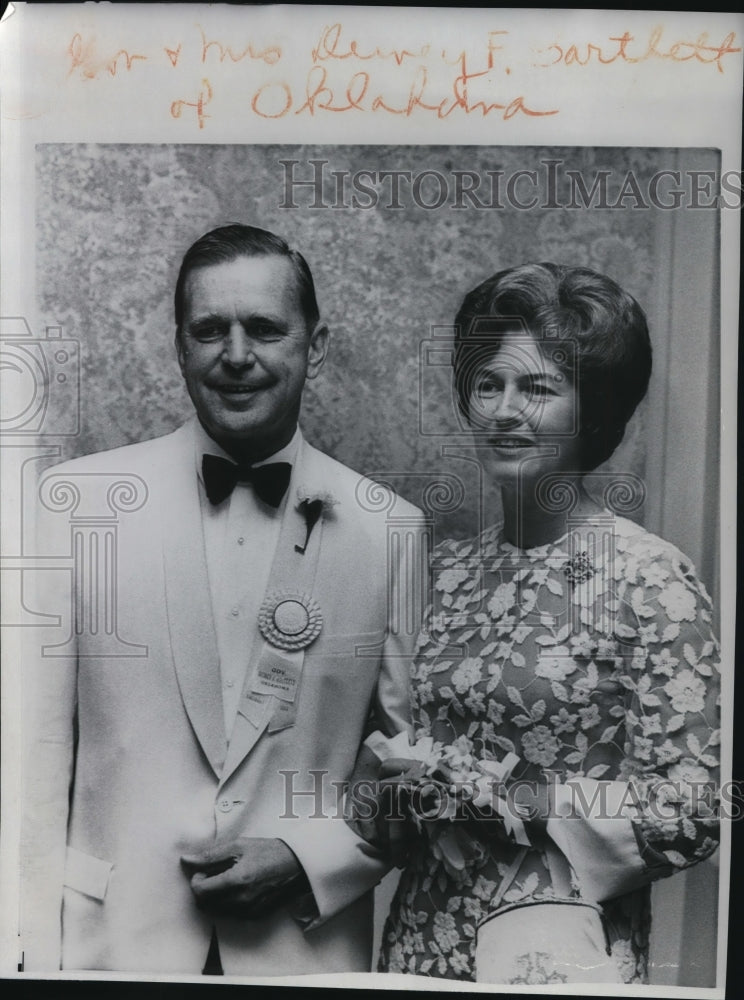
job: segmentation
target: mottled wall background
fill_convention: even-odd
[[[63,459],[169,433],[193,412],[178,372],[173,346],[172,289],[183,252],[203,231],[237,220],[274,230],[303,252],[314,273],[321,310],[332,330],[332,351],[323,375],[307,389],[302,425],[309,440],[362,473],[385,475],[405,497],[421,505],[425,486],[438,477],[459,477],[466,489],[461,504],[438,497],[436,536],[470,536],[500,512],[481,509],[478,470],[470,461],[464,439],[435,436],[453,424],[449,369],[421,365],[422,343],[451,324],[464,293],[498,269],[536,260],[589,266],[608,274],[639,299],[649,316],[655,361],[651,388],[607,468],[641,476],[649,490],[646,504],[632,515],[686,550],[716,596],[718,572],[719,377],[717,212],[689,208],[692,171],[719,170],[718,153],[706,150],[508,147],[109,145],[52,145],[36,147],[37,287],[40,320],[80,342],[82,366],[80,434],[60,440]],[[655,890],[655,981],[709,986],[715,946],[715,869],[706,865]],[[400,207],[390,207],[390,181],[378,182],[378,205],[362,210],[342,207],[352,197],[349,176],[361,171],[437,171],[448,184],[446,201],[437,209],[415,204],[409,183],[401,182]],[[680,170],[686,196],[680,209],[640,208],[628,173],[646,202],[652,177],[660,170]],[[606,171],[610,208],[548,207],[570,202],[569,169],[580,172],[588,189],[601,171]],[[489,204],[491,172],[502,172],[501,207],[477,208],[465,200],[456,208],[454,171],[471,171],[483,180],[477,197]],[[312,160],[325,160],[323,192],[307,187],[294,189],[295,207],[281,207],[286,197],[284,160],[296,160],[295,179],[313,178]],[[526,210],[511,204],[502,186],[519,171],[537,171],[537,190],[522,179],[512,191],[526,204],[537,194],[538,204]],[[441,191],[431,177],[419,190],[419,201],[434,205]],[[546,161],[556,161],[557,190],[549,193]],[[347,178],[340,198],[338,174]]]
[[[276,231],[305,254],[315,275],[321,309],[333,332],[332,351],[323,376],[309,387],[302,423],[313,443],[362,472],[391,474],[400,493],[421,504],[425,473],[450,471],[466,484],[463,504],[437,511],[438,533],[463,536],[479,529],[478,470],[465,460],[441,456],[444,438],[433,436],[452,424],[449,370],[420,366],[420,346],[433,327],[451,324],[463,293],[496,270],[535,259],[586,265],[610,274],[648,309],[665,298],[672,262],[659,252],[660,236],[671,212],[655,208],[635,210],[632,191],[616,208],[544,208],[546,201],[571,202],[567,170],[580,171],[589,189],[599,171],[608,171],[609,204],[615,204],[628,171],[632,171],[643,193],[656,170],[699,165],[705,153],[641,149],[251,146],[169,145],[45,145],[37,148],[38,294],[42,317],[82,343],[82,433],[66,442],[64,458],[167,433],[192,412],[174,360],[172,292],[182,253],[203,231],[231,221],[243,221]],[[399,207],[391,207],[391,181],[378,182],[378,205],[365,209],[330,207],[353,196],[349,176],[360,171],[437,171],[447,183],[447,200],[441,207],[426,209],[411,196],[411,184],[401,180]],[[649,402],[643,402],[610,466],[646,477],[648,461]],[[458,209],[453,171],[468,170],[483,178],[476,195],[485,205],[493,202],[490,171],[501,171],[501,207],[478,209],[463,195]],[[286,208],[286,170],[280,160],[298,160],[292,171],[296,180],[316,177],[311,160],[325,160],[322,199],[311,186],[294,187]],[[539,199],[539,206],[524,210],[510,203],[505,184],[518,171],[537,171],[537,187],[524,177],[514,186],[512,202]],[[419,188],[418,202],[435,205],[443,190],[431,176]],[[549,168],[558,184],[551,197],[547,189]],[[345,189],[339,199],[338,174],[345,173]]]

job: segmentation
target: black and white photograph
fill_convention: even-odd
[[[736,351],[733,221],[741,207],[741,171],[729,152],[699,139],[592,141],[592,130],[542,128],[533,97],[504,102],[502,119],[527,118],[517,142],[479,124],[468,142],[409,114],[409,132],[354,121],[349,140],[283,121],[276,84],[254,89],[252,111],[269,120],[259,140],[211,125],[221,82],[243,44],[211,51],[201,19],[202,96],[165,103],[170,121],[159,137],[130,127],[36,127],[24,167],[17,296],[5,279],[0,323],[2,370],[4,728],[3,976],[25,980],[291,985],[616,995],[725,995],[731,840],[743,802],[732,764]],[[103,45],[82,20],[65,56],[70,86],[112,88],[137,65],[131,47],[101,71]],[[741,16],[728,39],[716,14],[714,37],[683,50],[729,82],[741,68]],[[330,8],[318,8],[313,71],[335,52],[362,59]],[[287,55],[262,29],[264,69]],[[368,108],[359,80],[346,91],[352,112]],[[311,100],[339,103],[330,74]],[[558,17],[549,51],[571,54]],[[296,91],[284,85],[286,107],[302,112]],[[190,115],[188,135],[171,131]]]

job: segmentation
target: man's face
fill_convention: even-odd
[[[278,255],[240,257],[232,261],[206,266],[190,272],[185,285],[183,323],[176,345],[180,367],[199,418],[211,436],[236,458],[257,460],[273,453],[290,440],[297,422],[305,380],[317,377],[327,352],[327,329],[321,324],[309,331],[300,304],[297,279],[290,261]]]

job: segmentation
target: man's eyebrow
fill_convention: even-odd
[[[198,324],[211,322],[218,323],[224,323],[229,321],[227,319],[223,314],[213,312],[203,313],[189,319],[187,324],[191,326]]]
[[[531,372],[527,371],[521,371],[517,372],[517,378],[535,381],[543,380],[554,381],[558,373],[552,373],[545,370]],[[493,369],[485,366],[479,374],[483,377],[501,377],[503,374],[503,369]]]
[[[255,313],[247,317],[246,321],[249,325],[259,323],[267,323],[280,328],[284,328],[286,325],[285,321],[281,320],[279,317],[268,314],[260,313]]]
[[[239,318],[241,322],[246,325],[253,325],[263,323],[270,324],[278,328],[284,328],[287,324],[277,316],[261,312],[257,312]],[[207,312],[197,315],[189,319],[188,326],[194,326],[206,323],[227,324],[231,323],[231,318],[219,312]]]

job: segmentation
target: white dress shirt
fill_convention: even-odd
[[[251,485],[238,483],[229,498],[214,506],[207,497],[202,474],[202,456],[207,453],[235,462],[206,432],[197,421],[195,454],[209,584],[220,663],[225,729],[229,738],[235,719],[248,665],[250,661],[257,617],[265,595],[287,498],[275,509],[258,499]],[[289,443],[273,455],[254,465],[277,462],[295,463],[301,439],[299,426]]]

